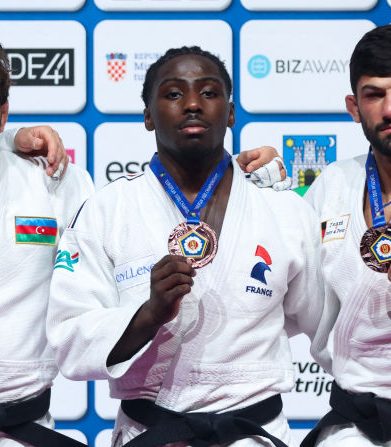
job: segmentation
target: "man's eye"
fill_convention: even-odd
[[[217,93],[213,90],[204,90],[202,93],[202,95],[208,98],[217,96]]]
[[[165,98],[172,99],[177,99],[181,96],[181,92],[177,91],[172,91],[168,92],[165,96],[167,97]]]

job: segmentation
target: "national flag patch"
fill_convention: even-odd
[[[57,222],[55,218],[43,217],[31,217],[15,216],[15,240],[17,244],[28,244],[51,245],[55,245],[58,231]]]

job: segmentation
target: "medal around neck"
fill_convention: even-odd
[[[391,265],[391,226],[386,222],[382,197],[380,182],[375,159],[373,154],[370,149],[366,163],[366,179],[372,217],[373,227],[369,228],[364,234],[361,240],[360,247],[361,256],[366,265],[374,271],[382,273],[387,273]]]
[[[361,240],[360,249],[362,259],[368,267],[377,272],[383,273],[387,273],[391,265],[391,228],[388,224],[388,226],[378,228],[372,227],[365,232]]]
[[[183,222],[176,226],[169,236],[168,243],[168,249],[170,254],[184,256],[191,260],[193,268],[200,268],[206,265],[212,261],[216,255],[218,247],[217,237],[215,231],[208,225],[204,222],[201,221],[197,224],[188,224],[187,222]]]
[[[149,166],[167,193],[182,213],[186,220],[175,227],[171,233],[168,240],[168,249],[170,254],[183,256],[191,260],[192,268],[200,268],[213,261],[216,255],[218,246],[217,237],[216,233],[207,223],[200,221],[200,211],[207,204],[225,173],[231,160],[231,157],[226,151],[223,158],[209,176],[192,204],[190,204],[172,177],[165,169],[159,159],[156,153],[151,161]]]

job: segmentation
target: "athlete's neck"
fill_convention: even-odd
[[[224,155],[223,151],[214,153],[209,156],[198,159],[183,157],[179,159],[164,151],[158,151],[160,161],[173,178],[187,199],[188,199],[191,204],[192,202],[213,170],[222,159]]]
[[[382,193],[389,200],[391,200],[391,157],[385,155],[381,153],[375,149],[373,149],[373,153],[375,158],[380,180]]]

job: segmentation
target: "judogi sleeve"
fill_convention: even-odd
[[[15,151],[14,139],[17,132],[18,132],[19,128],[14,128],[12,129],[8,129],[0,133],[0,150],[4,151],[13,152]]]
[[[320,246],[321,234],[317,216],[311,208],[298,197],[296,198],[301,201],[300,205],[306,205],[299,208],[296,217],[301,220],[302,236],[300,251],[302,264],[300,270],[294,277],[290,279],[288,286],[288,291],[284,299],[285,324],[285,328],[289,336],[292,336],[302,332],[308,335],[311,341],[311,352],[314,357],[323,367],[327,366],[327,360],[318,356],[318,352],[316,348],[319,344],[319,326],[324,308],[324,289],[320,261]]]
[[[329,341],[329,337],[338,316],[340,309],[340,303],[338,298],[334,291],[327,282],[324,282],[325,300],[322,314],[317,332],[316,337],[312,345],[312,352],[314,356],[328,372],[331,372],[331,355],[327,347]],[[321,228],[321,220],[322,208],[327,200],[326,194],[327,190],[328,176],[332,175],[333,166],[330,166],[319,176],[311,186],[305,195],[305,199],[312,207],[318,217],[317,224],[320,231]],[[325,264],[321,256],[321,265],[322,277]]]
[[[102,201],[97,200],[98,194],[86,201],[64,233],[59,246],[52,279],[47,322],[47,330],[49,342],[55,351],[55,359],[61,371],[65,376],[74,380],[94,380],[120,377],[126,372],[130,365],[143,351],[145,347],[129,360],[109,368],[105,365],[109,354],[123,333],[132,318],[142,304],[136,297],[131,303],[121,304],[114,277],[114,267],[110,250],[112,223],[115,219],[115,211],[109,207],[109,211],[103,212]]]

